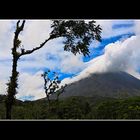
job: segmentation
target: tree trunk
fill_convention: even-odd
[[[10,80],[8,84],[8,90],[7,91],[8,93],[6,101],[6,119],[11,119],[12,106],[14,103],[14,99],[16,98],[14,98],[16,94],[16,89],[18,86],[17,81],[18,77],[17,66],[18,57],[16,55],[14,56],[13,57],[12,73],[12,77],[11,75]]]
[[[6,104],[6,119],[11,119],[11,117],[12,105],[7,103]],[[7,102],[8,102],[8,101],[7,100]]]
[[[48,103],[49,111],[50,109],[50,100],[49,95],[47,95]]]

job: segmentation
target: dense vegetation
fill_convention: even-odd
[[[48,106],[47,99],[43,99],[35,101],[27,101],[23,102],[18,100],[16,100],[15,104],[13,107],[13,112],[12,119],[139,119],[140,117],[140,97],[131,97],[124,99],[107,98],[103,97],[99,97],[95,96],[96,97],[70,97],[66,99],[58,101],[58,102],[54,100],[51,100],[50,105],[50,107]],[[5,96],[0,96],[0,119],[4,119],[5,117],[5,106],[4,104]]]

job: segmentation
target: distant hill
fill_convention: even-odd
[[[93,74],[81,80],[71,84],[66,87],[65,91],[66,92],[59,97],[61,98],[73,96],[81,96],[90,97],[98,95],[98,96],[107,97],[119,98],[121,97],[140,96],[140,80],[127,73],[123,72],[110,72],[106,73],[98,74]]]
[[[59,100],[58,102],[54,100],[51,100],[50,105],[51,106],[49,106],[47,101],[43,99],[42,100],[30,101],[24,101],[24,102],[16,100],[16,101],[13,107],[12,114],[12,119],[140,119],[140,97],[132,97],[120,99],[105,97],[93,96],[95,97],[84,97],[77,96],[73,97],[69,97],[63,100]],[[1,99],[0,106],[0,119],[5,119],[5,107],[4,102],[5,98],[4,96],[0,96],[0,101]]]

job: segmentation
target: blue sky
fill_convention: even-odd
[[[89,61],[94,58],[103,54],[104,53],[104,49],[107,44],[113,43],[120,40],[124,37],[128,38],[136,34],[132,33],[126,33],[128,34],[124,34],[109,38],[103,39],[102,40],[101,44],[96,48],[94,48],[90,49],[91,53],[90,52],[90,57],[86,56],[88,57],[83,57],[83,61],[85,62]],[[116,25],[115,29],[120,28],[120,26],[117,27]],[[128,26],[127,26],[125,27],[130,27]],[[95,45],[93,44],[92,44],[90,45]],[[124,28],[124,23],[123,26]],[[126,25],[128,25],[127,23]]]
[[[45,97],[43,86],[43,80],[40,75],[46,70],[49,69],[58,73],[62,83],[70,83],[81,79],[91,73],[108,71],[121,70],[127,72],[138,78],[139,78],[140,66],[139,62],[140,58],[139,52],[140,53],[139,47],[140,41],[139,37],[140,31],[140,21],[130,20],[96,20],[96,24],[100,24],[103,30],[101,35],[102,37],[102,42],[98,42],[94,41],[89,45],[90,51],[90,57],[85,57],[80,54],[76,55],[76,56],[69,52],[65,52],[63,49],[62,39],[58,39],[47,43],[44,48],[41,49],[33,54],[21,58],[18,64],[18,71],[20,72],[19,81],[19,86],[18,93],[16,97],[23,100],[34,100],[39,99]],[[12,58],[11,53],[12,41],[17,20],[7,20],[5,21],[0,21],[0,34],[1,38],[0,49],[0,63],[1,67],[0,80],[1,87],[0,94],[5,94],[6,90],[5,84],[11,74],[11,60]],[[23,32],[20,36],[20,40],[21,39],[25,49],[31,49],[37,46],[42,42],[48,37],[51,30],[50,25],[51,20],[26,20],[25,27]]]

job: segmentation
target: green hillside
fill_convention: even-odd
[[[96,96],[91,98],[89,97],[70,97],[66,99],[58,101],[57,103],[55,100],[51,100],[50,107],[45,99],[43,99],[35,101],[27,101],[23,102],[18,100],[16,100],[15,104],[13,107],[12,119],[140,119],[140,97],[131,97],[124,99],[117,99],[101,97]],[[4,119],[5,117],[5,108],[4,104],[5,96],[0,96],[0,119]]]

